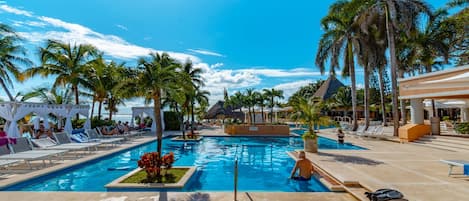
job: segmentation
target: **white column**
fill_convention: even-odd
[[[411,123],[414,124],[423,124],[424,122],[424,114],[423,99],[412,99],[410,100],[411,106]]]
[[[469,108],[463,108],[459,109],[461,110],[461,116],[460,114],[461,118],[461,122],[469,122]]]

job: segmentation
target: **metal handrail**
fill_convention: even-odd
[[[237,201],[237,188],[238,172],[238,160],[236,156],[234,167],[234,201]]]

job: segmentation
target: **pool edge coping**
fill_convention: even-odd
[[[4,189],[15,185],[30,180],[34,179],[61,171],[76,166],[95,160],[109,156],[113,154],[137,147],[145,144],[150,143],[156,139],[154,138],[149,138],[135,144],[130,144],[129,146],[119,147],[117,149],[105,151],[105,152],[90,156],[71,160],[67,162],[57,165],[38,170],[30,170],[33,171],[22,175],[18,175],[14,177],[3,180],[0,180],[0,191],[5,191]]]

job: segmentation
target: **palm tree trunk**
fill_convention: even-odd
[[[270,114],[271,116],[270,115],[271,123],[273,123],[273,114],[274,100],[274,96],[271,97],[271,102],[270,107],[271,105],[271,112]]]
[[[406,105],[405,100],[403,99],[401,99],[400,102],[401,113],[402,123],[404,126],[407,122],[406,107]],[[404,72],[403,70],[399,70],[399,78],[404,78]]]
[[[386,5],[385,11],[386,13],[386,28],[388,40],[388,44],[390,52],[391,71],[391,75],[392,99],[392,103],[393,107],[392,108],[394,132],[394,136],[398,136],[399,122],[398,98],[398,94],[397,89],[398,91],[397,80],[397,69],[398,71],[397,62],[395,44],[394,34],[394,30],[390,21],[389,7]]]
[[[349,71],[351,80],[352,102],[352,110],[353,114],[352,115],[353,121],[352,130],[354,131],[357,129],[358,125],[357,105],[357,97],[355,71],[354,66],[353,51],[351,43],[348,43],[348,47]]]
[[[386,116],[385,99],[385,91],[384,93],[385,88],[384,83],[384,79],[383,74],[385,73],[384,66],[381,70],[381,67],[379,70],[378,77],[380,86],[380,90],[381,108],[382,112],[383,126],[387,126]]]
[[[72,88],[74,91],[75,95],[75,99],[76,105],[79,105],[79,94],[78,87],[77,85],[73,85]],[[76,117],[77,121],[79,119],[79,115],[77,112]]]
[[[102,101],[99,101],[98,110],[98,119],[101,120],[102,105]]]
[[[96,103],[95,98],[93,98],[92,103],[91,114],[90,118],[93,119],[94,111],[95,101]]]
[[[265,123],[264,115],[263,106],[261,106],[261,111],[262,123]]]
[[[194,101],[192,97],[191,104],[191,133],[194,134],[195,119],[194,114]],[[223,124],[224,122],[224,120],[225,116],[223,119]]]
[[[161,109],[160,96],[161,92],[159,90],[156,95],[153,97],[154,105],[154,114],[156,126],[157,145],[157,152],[161,154],[160,155],[162,154],[162,136],[163,132],[162,128],[162,124],[161,113],[160,115]]]
[[[365,125],[365,129],[368,129],[370,120],[370,116],[369,105],[370,105],[369,98],[370,95],[369,90],[369,82],[370,76],[369,67],[367,66],[365,66],[364,73],[364,107]]]
[[[12,95],[8,89],[3,79],[0,79],[0,83],[4,89],[8,96],[10,100],[11,101],[15,101],[14,97]]]

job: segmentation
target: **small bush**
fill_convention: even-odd
[[[91,121],[91,127],[94,128],[104,126],[109,126],[114,125],[115,122],[113,121],[98,119],[98,117],[93,117],[93,119]]]
[[[460,123],[456,124],[454,128],[457,133],[464,134],[469,134],[469,122],[463,122],[465,123]]]

